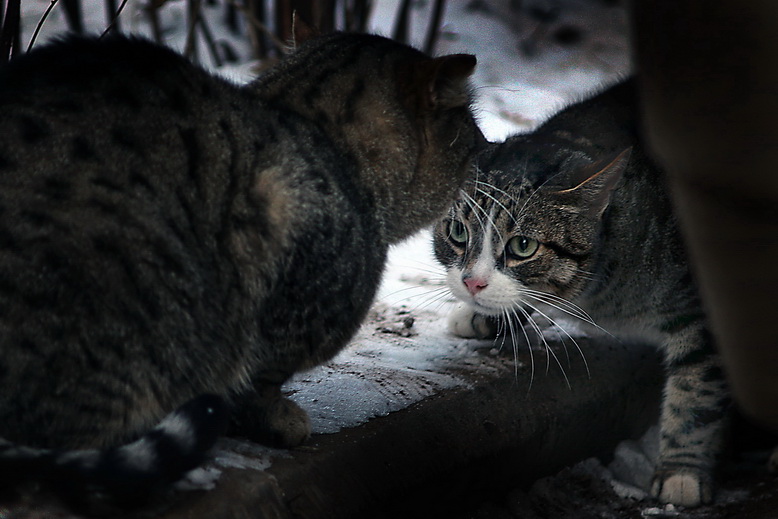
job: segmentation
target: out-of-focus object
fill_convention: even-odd
[[[746,3],[733,0],[634,0],[633,19],[638,70],[648,139],[657,157],[669,173],[673,194],[717,341],[736,400],[744,412],[762,424],[778,431],[778,67],[778,4],[773,0],[752,0]]]

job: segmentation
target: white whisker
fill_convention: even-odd
[[[490,199],[502,209],[513,221],[516,226],[518,223],[509,210],[499,200],[480,188],[476,190],[481,193]],[[499,233],[495,226],[495,230]]]
[[[537,313],[547,320],[555,329],[561,331],[575,346],[579,353],[584,363],[586,370],[587,374],[590,378],[591,375],[588,363],[582,350],[576,340],[561,326],[557,324],[555,320],[540,310],[535,306],[529,303],[525,302],[526,305],[530,307],[533,311]],[[565,374],[565,378],[567,381],[567,377]]]
[[[570,316],[578,319],[592,326],[611,337],[616,338],[613,334],[595,322],[592,317],[581,308],[573,303],[558,296],[537,291],[527,290],[524,295],[541,303],[556,309]]]

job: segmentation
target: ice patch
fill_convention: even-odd
[[[285,387],[291,398],[309,413],[314,433],[334,433],[344,428],[356,427],[376,417],[385,416],[447,389],[469,387],[468,382],[451,371],[452,363],[467,369],[469,359],[475,351],[460,339],[445,336],[438,314],[418,312],[411,314],[406,310],[377,307],[352,344],[327,364],[305,373],[299,374]],[[403,331],[413,329],[413,338],[406,337]]]
[[[680,513],[673,504],[668,504],[663,507],[653,507],[647,508],[641,511],[641,517],[662,518],[678,517]]]
[[[272,464],[272,458],[289,457],[288,451],[266,447],[256,444],[237,440],[229,438],[220,438],[213,453],[213,459],[211,464],[223,468],[250,469],[261,471],[267,470]]]
[[[222,473],[220,470],[213,467],[198,467],[186,473],[183,478],[174,484],[174,488],[179,491],[207,490],[211,490],[215,488],[216,484]]]

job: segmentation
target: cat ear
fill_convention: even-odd
[[[576,171],[573,180],[577,182],[574,187],[556,192],[560,194],[574,194],[580,196],[590,215],[600,217],[609,204],[612,191],[618,183],[627,167],[632,151],[631,147],[616,154],[597,161]]]
[[[321,35],[320,31],[315,27],[306,22],[295,10],[292,15],[292,32],[294,45],[294,48],[297,48],[304,43]]]
[[[434,58],[426,59],[418,64],[416,70],[417,87],[421,89],[423,106],[429,110],[453,108],[465,106],[470,103],[470,92],[468,80],[475,68],[477,61],[475,55],[465,54],[455,54]]]

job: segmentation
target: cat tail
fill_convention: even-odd
[[[169,490],[173,484],[205,460],[208,452],[225,429],[228,421],[227,405],[222,398],[214,395],[203,395],[191,400],[167,416],[155,427],[135,441],[118,447],[102,450],[77,450],[63,451],[28,448],[0,439],[0,488],[12,488],[24,484],[37,484],[42,491],[52,493],[75,510],[94,512],[118,509],[129,510],[144,505]]]

